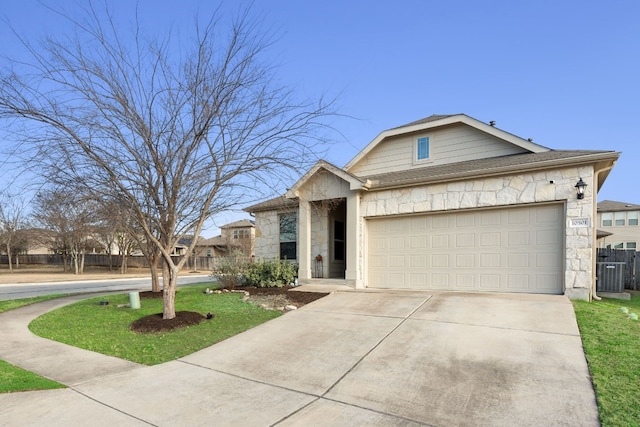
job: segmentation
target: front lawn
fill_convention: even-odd
[[[5,361],[0,360],[0,393],[16,392],[21,391],[39,390],[65,388],[65,386],[54,381],[42,377],[38,375],[15,366]]]
[[[621,311],[621,307],[626,307],[630,313],[640,314],[640,295],[635,294],[630,301],[610,299],[594,302],[574,301],[574,306],[585,352],[597,397],[602,426],[640,426],[640,322],[631,319]]]
[[[34,373],[25,370],[0,359],[0,393],[37,390],[64,388],[65,386],[54,381],[42,377]],[[0,313],[27,305],[51,299],[62,297],[67,295],[49,295],[39,297],[27,298],[15,300],[0,301]]]
[[[52,299],[61,298],[67,296],[67,294],[54,294],[50,295],[35,297],[12,300],[6,300],[0,301],[0,313],[27,305],[36,303]]]
[[[203,292],[209,285],[182,287],[178,290],[176,298],[176,311],[191,311],[203,314],[212,313],[215,317],[210,320],[204,320],[198,325],[170,332],[147,334],[134,333],[130,329],[130,324],[136,320],[146,316],[162,312],[162,299],[141,299],[141,309],[120,308],[116,306],[129,303],[129,295],[117,295],[84,300],[48,313],[32,321],[29,327],[32,332],[40,336],[89,350],[148,365],[160,364],[187,355],[251,328],[281,315],[279,311],[266,310],[249,303],[243,302],[241,293],[207,294]],[[100,301],[108,301],[109,305],[100,305]]]

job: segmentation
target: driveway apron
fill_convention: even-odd
[[[599,425],[597,408],[571,303],[563,296],[403,292],[357,292],[337,292],[302,308],[179,360],[151,367],[126,366],[99,377],[74,378],[71,389],[0,395],[0,425],[38,425],[49,420],[63,420],[66,425],[88,425],[90,413],[99,417],[98,425],[234,425],[255,426],[282,425],[386,426],[391,425],[470,426]],[[55,404],[55,395],[65,407]]]

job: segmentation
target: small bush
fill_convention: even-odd
[[[240,253],[236,253],[228,257],[221,258],[217,266],[216,270],[212,272],[212,277],[216,279],[223,288],[231,288],[244,285],[244,277],[250,263],[244,254]]]
[[[297,266],[289,262],[282,260],[271,260],[267,261],[259,261],[249,265],[245,274],[245,277],[247,285],[259,287],[283,287],[293,282],[294,278],[297,274]]]

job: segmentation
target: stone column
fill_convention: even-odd
[[[364,287],[360,263],[360,246],[363,240],[358,238],[359,234],[360,202],[360,197],[358,192],[351,192],[347,198],[346,221],[346,265],[345,278],[349,284],[358,289]]]
[[[298,265],[299,267],[298,276],[300,280],[307,280],[312,278],[311,269],[311,209],[310,204],[307,200],[299,199],[298,224],[298,241],[297,245],[298,249]]]

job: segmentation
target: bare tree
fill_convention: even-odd
[[[21,234],[27,226],[26,209],[26,205],[21,198],[6,196],[0,203],[0,242],[7,254],[9,271],[13,273],[13,257],[21,242],[24,238]]]
[[[18,123],[29,122],[30,128],[22,140],[35,149],[33,161],[53,179],[72,185],[94,199],[119,204],[131,212],[147,243],[159,251],[162,259],[164,319],[175,318],[175,293],[178,274],[192,252],[206,220],[217,213],[259,197],[260,187],[284,176],[286,170],[299,170],[303,162],[313,162],[320,140],[316,137],[330,106],[322,101],[297,101],[289,90],[279,85],[266,55],[273,40],[245,10],[229,21],[216,14],[204,25],[197,24],[187,46],[169,35],[161,41],[145,34],[138,25],[128,39],[108,11],[104,13],[88,5],[84,22],[67,17],[74,29],[73,37],[61,40],[50,37],[41,45],[25,44],[34,59],[28,67],[14,61],[14,68],[0,75],[0,116]],[[174,262],[170,253],[179,240],[188,233],[194,237],[183,258]]]
[[[94,233],[97,229],[95,216],[96,204],[89,199],[83,198],[80,194],[62,190],[52,190],[39,193],[35,200],[34,217],[44,228],[55,233],[55,239],[51,242],[53,251],[62,252],[65,258],[65,271],[69,256],[73,264],[75,274],[83,274],[85,257]]]

